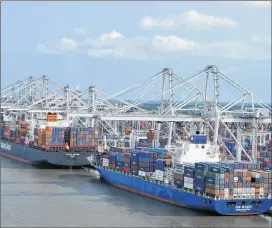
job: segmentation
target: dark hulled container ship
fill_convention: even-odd
[[[64,147],[55,147],[47,150],[32,146],[19,144],[9,141],[2,139],[1,142],[1,148],[0,155],[7,158],[21,162],[26,164],[39,166],[39,165],[67,167],[74,167],[89,166],[90,164],[88,159],[90,152],[83,149],[73,150],[68,151],[64,150]]]
[[[28,123],[19,118],[16,122],[2,122],[0,125],[1,142],[0,147],[0,155],[23,163],[34,165],[40,165],[64,167],[75,167],[90,166],[89,157],[93,151],[97,149],[98,131],[94,128],[70,127],[64,127],[59,124],[58,125],[57,116],[53,114],[49,114],[47,118],[47,125],[42,125],[34,128],[33,135],[32,134],[31,129]]]

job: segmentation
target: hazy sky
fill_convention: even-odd
[[[132,2],[75,2],[2,2],[2,12],[1,63],[2,87],[21,79],[31,76],[39,77],[46,74],[62,85],[68,85],[73,88],[86,89],[88,85],[95,85],[102,90],[111,94],[150,77],[165,67],[173,68],[175,72],[185,78],[211,64],[217,65],[220,70],[268,103],[271,97],[271,2]],[[222,100],[228,100],[228,94],[226,90],[222,95]]]

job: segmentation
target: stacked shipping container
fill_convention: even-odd
[[[101,165],[107,167],[128,173],[136,175],[146,176],[147,173],[154,173],[155,170],[156,158],[163,157],[164,151],[163,149],[158,149],[153,150],[146,147],[133,149],[134,148],[129,148],[111,147],[108,155],[105,155],[101,158],[99,163],[99,159],[96,159],[96,163]],[[108,159],[108,163],[104,160],[104,159]],[[162,165],[157,165],[157,167],[161,167]],[[163,168],[160,168],[162,172],[163,172]],[[107,163],[109,165],[103,165]]]
[[[185,163],[182,164],[174,163],[173,170],[173,184],[178,188],[183,188],[199,194],[219,199],[233,199],[264,198],[271,198],[272,192],[272,171],[263,171],[263,163],[222,162],[214,163],[208,162],[200,162],[195,164]],[[116,148],[112,147],[108,155],[103,154],[102,159],[96,158],[97,165],[102,165],[123,172],[141,176],[148,176],[162,182],[168,179],[166,174],[169,170],[169,166],[167,164],[167,159],[159,157],[157,155],[164,154],[162,149],[156,149],[138,148],[134,149],[126,148]]]
[[[65,139],[65,141],[69,141],[70,146],[71,148],[76,147],[82,148],[89,147],[96,147],[98,143],[98,133],[97,129],[89,127],[80,128],[78,127],[69,127],[71,128],[66,128]]]
[[[38,128],[34,128],[34,145],[40,148],[50,149],[51,148],[60,148],[64,149],[65,143],[68,143],[73,150],[73,147],[84,148],[96,148],[98,143],[98,131],[93,128],[85,128],[71,127],[67,128],[59,127],[54,127],[46,126],[45,129]],[[17,143],[25,144],[25,138],[27,134],[29,129],[29,125],[25,122],[20,120],[13,124],[5,124],[1,123],[0,127],[0,131],[1,137],[14,142]]]
[[[148,134],[147,135],[147,142],[149,147],[154,147],[155,146],[154,143],[156,138],[156,134],[154,130],[149,130]]]

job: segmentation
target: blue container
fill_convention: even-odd
[[[147,144],[147,140],[145,139],[139,139],[140,144],[141,143],[143,143]]]
[[[197,173],[195,173],[195,177],[193,177],[197,180],[201,180],[204,181],[205,179],[205,175],[201,175]]]
[[[139,158],[151,158],[155,157],[155,153],[153,152],[139,152]]]
[[[174,179],[174,184],[180,186],[184,186],[184,180]]]
[[[136,159],[137,158],[138,160],[139,156],[139,153],[137,152],[132,152],[131,155],[131,159],[135,158]]]
[[[116,161],[119,162],[123,162],[123,157],[116,157]]]
[[[184,171],[187,172],[194,172],[194,168],[193,167],[185,166],[184,167]]]
[[[205,177],[206,171],[204,170],[197,170],[196,168],[195,172],[195,176],[198,176],[196,175],[201,176]]]
[[[209,169],[210,172],[219,173],[220,173],[220,168],[218,168],[213,166],[212,165]]]
[[[157,169],[155,170],[159,170],[164,171],[164,167],[166,166],[166,161],[161,159],[158,159],[156,162],[155,168]]]
[[[211,177],[206,177],[205,179],[206,183],[215,184],[219,184],[219,179],[218,179]]]
[[[123,167],[130,168],[130,163],[125,163],[124,161],[123,166]]]
[[[124,163],[122,162],[118,162],[117,160],[116,165],[117,166],[123,166]]]
[[[195,135],[190,137],[190,142],[193,144],[206,144],[207,142],[207,136],[199,135]]]
[[[194,178],[194,171],[193,173],[189,172],[185,173],[184,172],[184,176],[191,178]]]
[[[194,190],[198,191],[202,193],[204,192],[205,188],[205,182],[202,180],[195,179],[194,182]]]
[[[157,161],[153,158],[139,157],[139,162],[154,162]]]
[[[112,155],[109,156],[109,161],[116,161],[116,157]]]
[[[160,154],[164,154],[165,153],[165,149],[163,148],[155,148],[152,150],[156,153]]]
[[[138,161],[131,161],[131,164],[136,165],[140,164],[139,163]]]
[[[202,163],[195,163],[195,169],[200,170],[204,170],[205,169],[205,165]]]
[[[155,172],[154,167],[139,167],[139,170],[145,172],[154,172],[154,170]]]
[[[138,175],[138,168],[137,170],[135,169],[131,169],[131,173],[134,175]]]

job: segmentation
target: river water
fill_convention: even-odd
[[[1,227],[272,227],[271,216],[267,215],[238,217],[228,216],[219,216],[212,214],[177,207],[121,190],[113,187],[100,180],[99,175],[95,170],[74,170],[38,169],[31,166],[18,163],[1,157]]]

